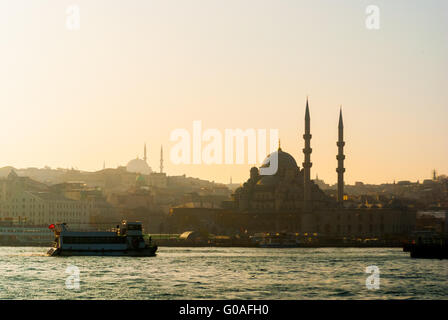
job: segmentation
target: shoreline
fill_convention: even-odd
[[[383,245],[368,245],[362,244],[358,245],[352,244],[330,244],[308,245],[286,246],[274,246],[270,247],[266,246],[250,245],[231,245],[191,244],[178,244],[180,243],[172,244],[160,244],[156,242],[156,244],[159,248],[168,247],[191,248],[210,248],[214,247],[219,248],[248,248],[271,249],[308,248],[403,248],[403,244],[391,245],[393,244]],[[0,244],[0,247],[29,247],[50,248],[52,245],[32,244]]]

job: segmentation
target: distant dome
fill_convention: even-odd
[[[146,162],[147,161],[137,158],[128,162],[126,168],[128,172],[144,174],[149,174],[153,171],[152,170]]]
[[[299,169],[295,160],[289,153],[285,152],[283,152],[279,147],[278,151],[276,151],[272,153],[264,160],[262,166],[260,167],[269,167],[270,157],[272,157],[276,155],[278,156],[278,165],[279,171],[283,171],[287,169]]]

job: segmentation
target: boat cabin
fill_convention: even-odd
[[[140,222],[128,222],[125,220],[123,220],[120,226],[117,226],[118,231],[118,235],[125,236],[141,236],[143,235],[142,230],[142,223]]]

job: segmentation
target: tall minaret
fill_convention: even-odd
[[[163,173],[163,145],[161,145],[160,160],[160,173]]]
[[[338,161],[338,166],[336,170],[338,174],[338,193],[337,200],[340,206],[344,205],[343,204],[344,190],[344,171],[345,173],[344,162],[345,156],[343,152],[343,147],[344,149],[345,144],[343,136],[343,127],[342,110],[342,106],[340,110],[338,129],[338,139],[337,143],[338,149],[338,156],[337,154],[336,158]]]
[[[305,117],[305,133],[303,137],[305,141],[305,146],[303,150],[304,156],[303,168],[304,172],[304,211],[307,212],[311,211],[311,194],[310,169],[312,165],[310,158],[312,151],[310,144],[312,136],[310,133],[310,118],[308,101],[308,97],[307,97]]]
[[[146,142],[144,145],[144,157],[143,159],[146,163],[147,161],[147,155]]]

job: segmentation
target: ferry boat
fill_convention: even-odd
[[[411,258],[416,258],[437,259],[448,259],[448,238],[443,238],[427,240],[428,239],[422,240],[420,237],[418,241],[413,243],[408,246],[408,250],[410,253]]]
[[[442,243],[438,244],[434,243],[435,244],[415,244],[411,245],[409,250],[411,258],[437,259],[448,259],[448,246],[446,243]]]
[[[302,246],[299,240],[295,234],[278,233],[274,234],[266,233],[256,234],[252,240],[256,243],[258,247],[265,248],[296,248]]]
[[[141,222],[128,222],[124,220],[114,231],[107,232],[93,231],[70,231],[66,224],[67,223],[53,224],[48,227],[54,231],[55,239],[52,247],[47,253],[48,256],[127,256],[142,257],[155,256],[157,249],[157,245],[145,242],[143,236]]]
[[[448,235],[444,235],[431,231],[418,231],[413,234],[412,240],[407,241],[403,246],[403,252],[410,252],[411,258],[441,259],[448,259]]]

